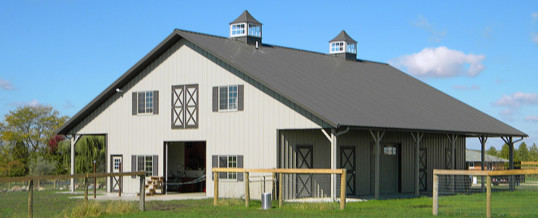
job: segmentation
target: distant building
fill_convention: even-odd
[[[472,170],[481,170],[482,163],[481,162],[481,151],[477,150],[466,150],[466,163],[467,169]],[[509,161],[505,159],[498,157],[486,154],[485,155],[485,159],[484,163],[485,167],[485,170],[504,170],[505,168],[505,163],[508,163]]]

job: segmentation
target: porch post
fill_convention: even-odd
[[[385,132],[375,131],[375,135],[371,129],[370,133],[375,143],[375,178],[374,186],[375,188],[374,192],[375,194],[375,199],[379,199],[380,181],[380,153],[381,151],[380,146],[380,142]]]
[[[513,138],[511,137],[509,137],[509,145],[508,143],[509,149],[509,169],[512,170],[514,169],[514,149]],[[509,181],[509,187],[511,191],[513,191],[515,187],[514,184],[514,176],[510,176]]]
[[[75,173],[75,146],[76,142],[80,139],[80,135],[76,135],[74,134],[72,135],[71,136],[70,144],[71,148],[71,157],[70,155],[71,161],[71,175],[74,175]],[[74,192],[75,190],[75,179],[73,178],[71,178],[71,192]]]
[[[420,156],[419,158],[420,152],[420,145],[422,138],[424,134],[422,133],[413,133],[412,131],[411,135],[415,142],[415,195],[418,196],[420,195],[420,176],[419,178],[420,172]]]
[[[331,129],[331,169],[336,169],[337,162],[336,157],[337,159],[337,142],[336,129]],[[331,198],[334,202],[336,199],[336,174],[331,174]]]
[[[481,136],[480,135],[479,140],[481,144],[481,170],[484,171],[485,169],[485,145],[488,138],[488,137],[485,136]],[[481,176],[481,190],[484,191],[485,187],[484,180],[484,176]]]
[[[451,169],[454,170],[455,168],[455,163],[456,157],[455,150],[455,146],[458,135],[454,134],[450,135],[446,135],[448,136],[449,142],[451,145],[451,157],[450,155],[451,161],[450,159],[451,165]],[[454,181],[455,183],[455,179],[454,175],[452,175],[450,176],[451,182],[450,187],[451,193],[454,193],[455,191],[455,186]]]

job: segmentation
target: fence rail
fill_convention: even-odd
[[[341,210],[345,209],[346,197],[345,189],[346,187],[346,169],[281,169],[255,169],[233,168],[212,168],[212,172],[214,173],[214,206],[218,205],[218,186],[219,180],[218,173],[228,173],[226,172],[235,173],[244,173],[245,177],[245,204],[248,208],[250,199],[249,180],[249,173],[268,173],[279,174],[279,180],[278,178],[279,188],[279,207],[282,207],[283,203],[283,187],[282,189],[283,174],[341,174],[340,197],[340,208]]]
[[[145,208],[145,171],[140,171],[138,172],[130,172],[108,173],[91,173],[68,175],[51,175],[37,176],[15,177],[0,177],[0,183],[11,182],[21,182],[29,181],[28,194],[28,217],[33,217],[33,181],[44,180],[64,179],[79,178],[84,178],[84,202],[87,203],[88,201],[88,178],[94,178],[122,176],[140,176],[140,182],[139,209],[144,212]]]
[[[538,169],[529,169],[507,170],[484,171],[474,170],[455,170],[437,169],[433,169],[433,198],[432,211],[433,215],[438,215],[439,207],[439,176],[443,175],[456,176],[486,176],[486,215],[488,218],[491,217],[491,194],[492,176],[506,176],[523,175],[538,174]],[[455,185],[452,181],[451,186]],[[514,181],[511,179],[511,183]],[[512,187],[512,184],[509,186]]]

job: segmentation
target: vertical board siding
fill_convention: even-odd
[[[108,154],[123,154],[125,164],[131,164],[130,155],[163,155],[164,141],[206,141],[206,168],[211,167],[211,155],[244,155],[244,168],[276,168],[276,133],[278,129],[288,129],[319,128],[328,124],[310,119],[308,113],[298,113],[299,108],[289,108],[290,102],[286,99],[236,70],[201,49],[180,40],[133,79],[123,87],[119,87],[125,93],[116,93],[72,130],[78,134],[108,134]],[[171,129],[171,86],[186,84],[199,84],[199,126],[195,129]],[[244,110],[236,112],[213,112],[212,87],[225,85],[244,85]],[[150,116],[132,116],[132,107],[131,92],[150,90],[159,91],[159,114]],[[244,182],[222,182],[219,190],[222,196],[239,197],[244,195]],[[125,179],[124,191],[129,194],[138,192],[138,179]],[[260,184],[251,185],[252,198],[260,198]],[[213,181],[206,180],[206,196],[213,196]],[[159,176],[164,176],[163,167],[165,158],[161,157],[158,161]],[[206,170],[206,178],[210,178],[211,170]],[[111,167],[107,166],[107,172]]]
[[[280,130],[280,165],[283,168],[294,168],[295,158],[294,148],[298,145],[313,145],[314,159],[314,168],[330,168],[330,142],[318,128],[313,130]],[[337,157],[337,167],[340,167],[340,146],[353,146],[356,150],[356,194],[360,196],[363,195],[374,195],[373,182],[372,149],[374,143],[368,131],[360,130],[352,130],[338,138]],[[401,145],[401,193],[414,193],[415,165],[414,159],[415,155],[414,151],[415,143],[409,132],[386,132],[381,142],[381,145],[396,143]],[[450,147],[446,134],[425,134],[420,147],[427,147],[427,182],[428,192],[431,192],[433,183],[432,182],[433,169],[441,169],[445,167],[445,149]],[[330,196],[330,181],[328,175],[314,176],[314,197],[326,196]],[[456,143],[456,169],[464,169],[465,163],[465,138],[459,137]],[[296,180],[291,176],[286,176],[284,183],[284,191],[286,199],[294,199]],[[337,184],[338,189],[341,185]],[[381,184],[384,178],[381,178]]]

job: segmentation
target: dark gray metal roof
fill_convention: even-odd
[[[347,43],[352,43],[356,44],[357,42],[353,39],[343,30],[339,33],[339,35],[335,37],[335,38],[330,41],[330,42],[339,41],[343,41]]]
[[[466,150],[466,162],[481,162],[481,151],[471,150]],[[509,162],[508,160],[498,157],[486,154],[485,155],[485,162],[501,162],[505,163]]]
[[[373,128],[412,131],[444,132],[468,135],[511,136],[527,136],[526,134],[448,95],[402,72],[387,64],[360,60],[349,61],[325,54],[264,44],[258,49],[245,43],[227,38],[175,29],[173,33],[158,46],[78,113],[57,132],[64,135],[109,97],[113,95],[116,87],[120,88],[154,60],[168,48],[180,39],[184,38],[239,70],[317,116],[334,127],[347,126],[361,128]]]
[[[254,18],[246,9],[240,16],[230,23],[230,24],[244,22],[254,24],[260,24],[261,26],[261,23]]]

